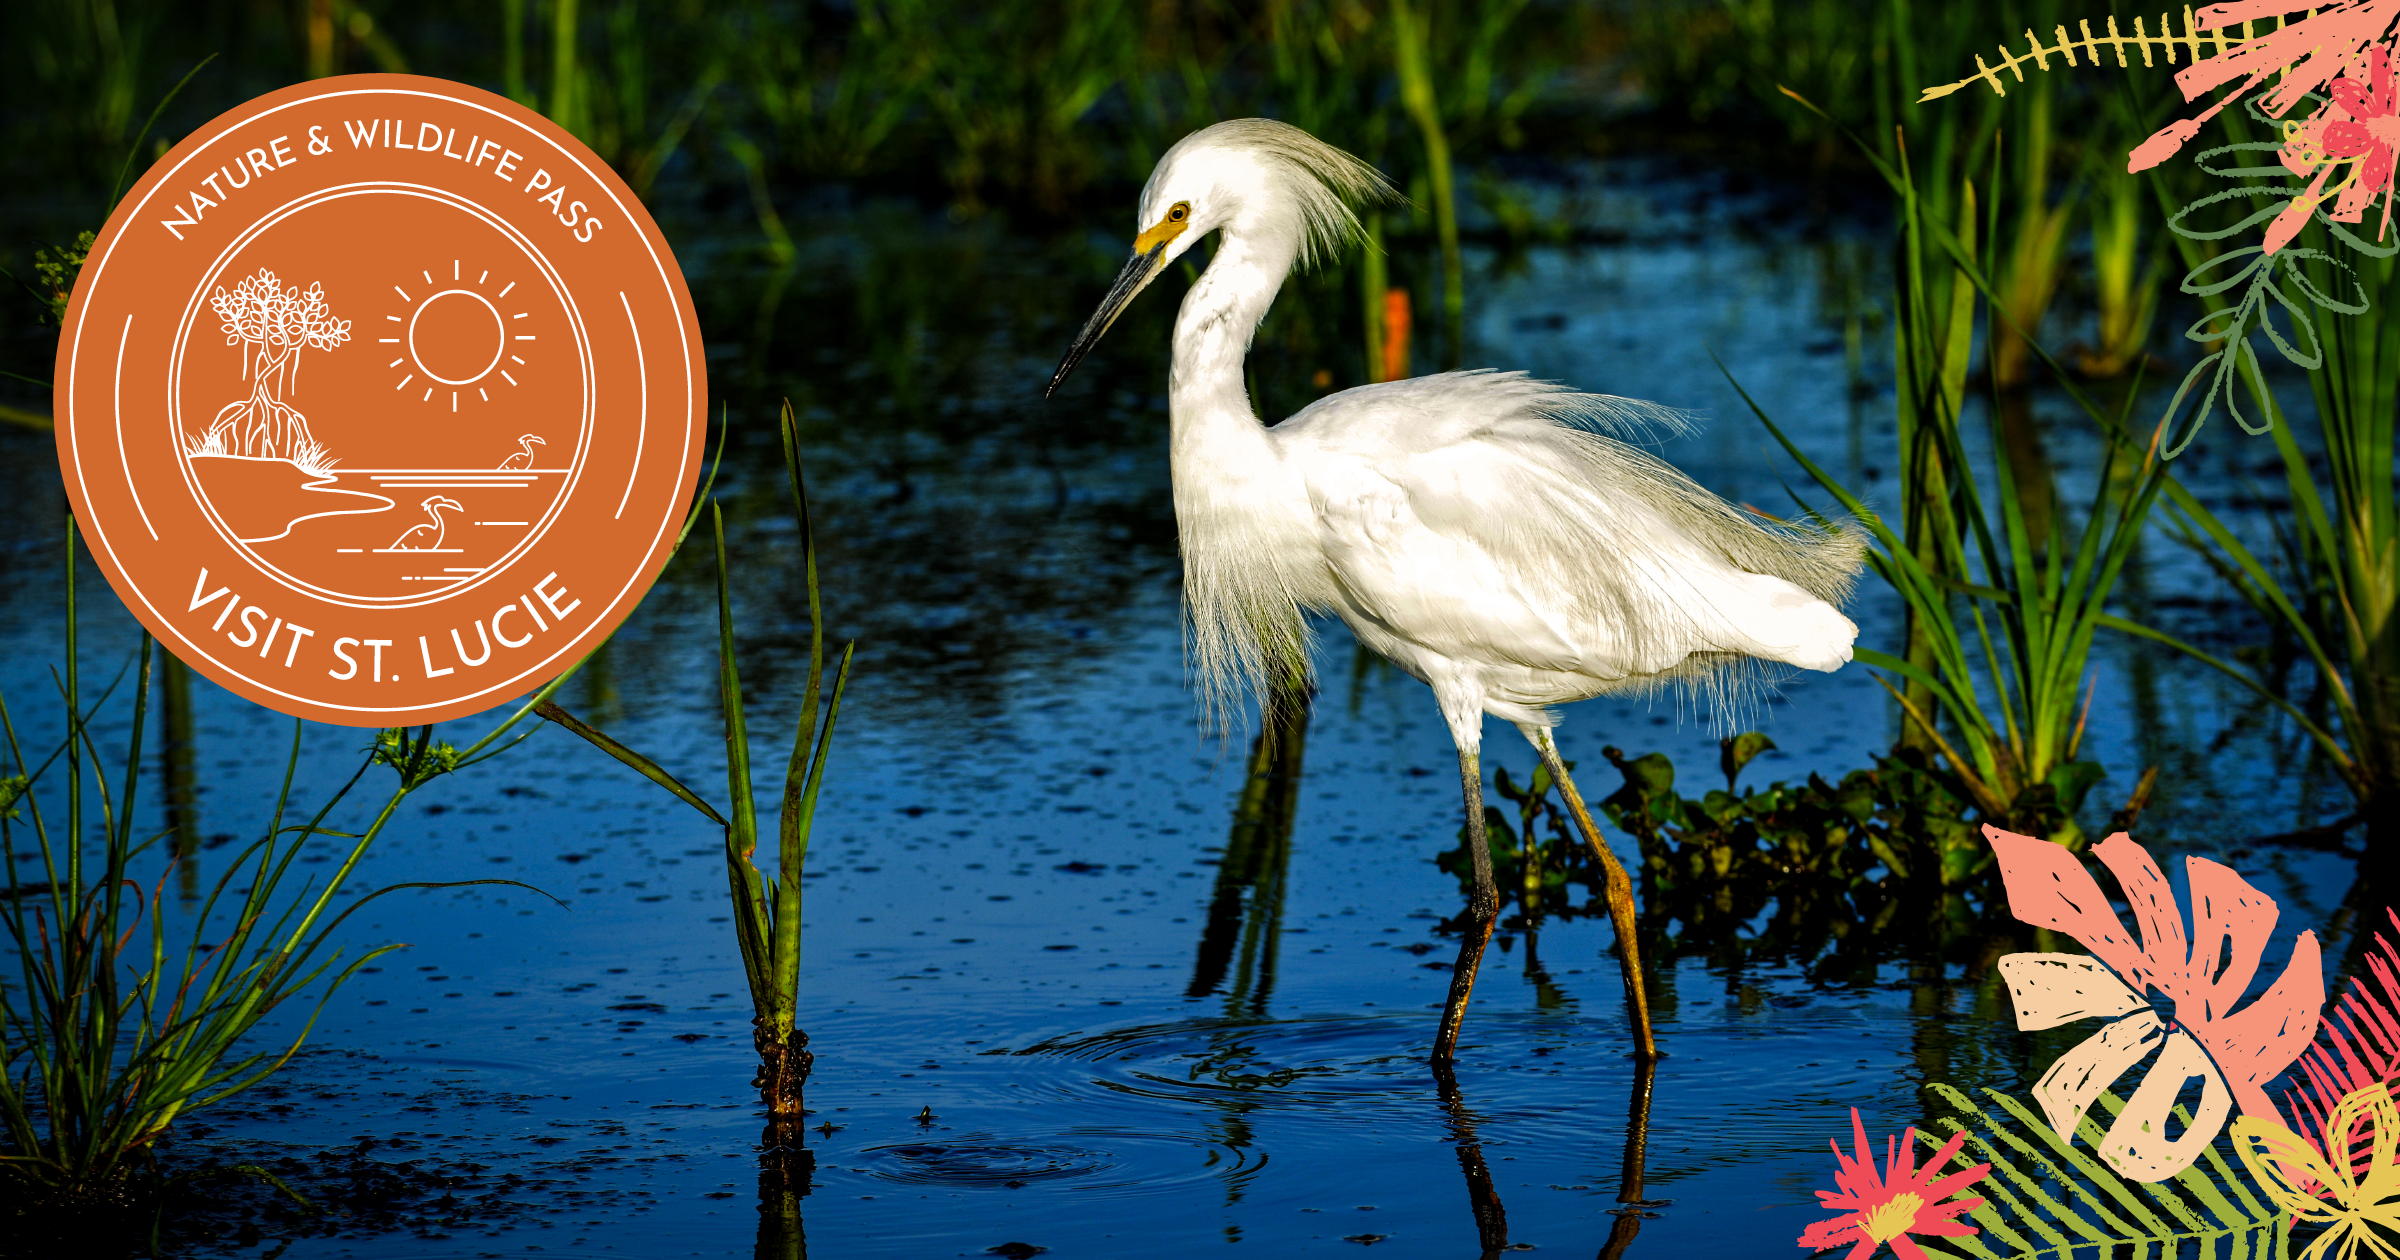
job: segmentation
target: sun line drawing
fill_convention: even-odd
[[[419,273],[430,290],[421,300],[397,283],[392,289],[411,310],[406,315],[387,315],[386,320],[403,325],[396,336],[378,338],[377,343],[398,347],[398,355],[387,367],[408,369],[394,388],[402,391],[421,380],[421,402],[432,403],[436,395],[447,391],[451,413],[459,412],[461,393],[471,390],[480,402],[491,403],[486,381],[496,373],[514,388],[521,382],[500,367],[503,357],[521,367],[527,364],[510,343],[536,341],[536,335],[509,332],[514,321],[526,318],[530,311],[503,312],[498,305],[518,285],[514,280],[490,297],[481,292],[491,277],[490,269],[483,269],[472,283],[464,280],[462,260],[453,259],[447,288],[425,267]]]

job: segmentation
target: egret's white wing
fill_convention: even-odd
[[[1532,668],[1576,672],[1583,663],[1578,644],[1545,601],[1523,586],[1509,566],[1495,563],[1471,533],[1454,528],[1460,508],[1479,495],[1473,466],[1440,469],[1411,467],[1411,461],[1396,461],[1401,481],[1368,460],[1338,453],[1307,461],[1302,471],[1318,524],[1322,554],[1349,612],[1369,618],[1393,636],[1457,659],[1503,660]],[[1428,484],[1424,473],[1450,480],[1447,486]]]
[[[1789,538],[1750,520],[1656,459],[1606,437],[1566,426],[1560,417],[1622,401],[1578,395],[1515,374],[1461,373],[1348,390],[1321,401],[1274,431],[1308,485],[1328,564],[1356,608],[1407,639],[1457,659],[1506,661],[1609,681],[1671,672],[1695,655],[1743,654],[1829,669],[1846,657],[1854,626],[1811,592],[1772,571],[1810,557]]]

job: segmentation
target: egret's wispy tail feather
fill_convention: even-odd
[[[1792,525],[1741,509],[1699,485],[1679,469],[1624,442],[1579,428],[1568,430],[1577,457],[1593,469],[1594,485],[1631,493],[1688,538],[1746,572],[1780,578],[1837,610],[1844,604],[1865,562],[1866,532],[1844,516],[1806,525]],[[1668,684],[1679,684],[1685,700],[1704,710],[1719,733],[1729,734],[1756,718],[1756,710],[1784,669],[1774,662],[1736,652],[1695,652],[1647,679],[1630,679],[1619,691],[1654,691]],[[1664,631],[1670,622],[1654,615],[1629,618],[1628,624]],[[1846,659],[1849,642],[1846,636],[1831,646]]]

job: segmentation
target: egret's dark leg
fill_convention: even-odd
[[[1459,762],[1468,833],[1467,842],[1475,881],[1445,1009],[1431,1057],[1436,1065],[1452,1062],[1458,1035],[1483,953],[1493,931],[1499,908],[1486,834],[1478,747],[1461,740],[1459,748]]]
[[[1647,1061],[1656,1057],[1638,942],[1637,911],[1632,884],[1626,871],[1603,840],[1581,796],[1558,753],[1547,728],[1519,726],[1540,755],[1588,846],[1603,865],[1605,876],[1605,896],[1617,939],[1627,999],[1633,1020],[1637,1058]]]

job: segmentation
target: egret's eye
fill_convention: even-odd
[[[1188,218],[1190,211],[1189,202],[1178,202],[1171,207],[1167,215],[1167,221],[1180,223]]]

